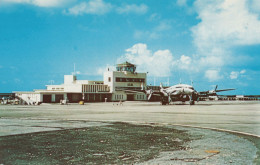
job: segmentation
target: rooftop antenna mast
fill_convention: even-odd
[[[48,81],[52,84],[50,85],[53,85],[54,81],[55,80],[52,80]]]

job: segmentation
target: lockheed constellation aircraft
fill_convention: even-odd
[[[161,83],[159,92],[156,92],[151,89],[146,91],[146,94],[148,94],[148,100],[150,100],[152,96],[153,95],[157,95],[161,97],[161,104],[164,105],[168,104],[173,101],[183,101],[181,102],[189,101],[191,106],[192,105],[194,104],[197,99],[198,101],[199,93],[190,85],[184,84],[180,84],[172,86],[167,88],[163,88],[162,83]]]
[[[218,85],[214,90],[211,90],[199,92],[196,91],[193,86],[186,84],[178,84],[170,87],[164,88],[161,82],[160,86],[160,90],[159,91],[155,91],[151,89],[145,90],[144,90],[142,85],[142,91],[138,91],[126,90],[126,92],[143,92],[147,94],[148,96],[148,100],[150,100],[153,94],[154,95],[160,96],[161,100],[161,104],[164,105],[171,103],[169,102],[179,101],[186,102],[184,101],[189,101],[190,105],[194,105],[196,100],[197,101],[198,101],[200,96],[208,97],[213,96],[217,96],[217,92],[227,91],[232,90],[236,90],[234,89],[227,89],[217,90]]]
[[[178,101],[183,101],[181,102],[189,101],[190,105],[194,105],[196,100],[197,102],[199,98],[201,96],[208,96],[206,97],[213,96],[217,96],[217,92],[227,91],[232,90],[236,90],[234,89],[227,89],[217,90],[218,85],[214,90],[211,90],[199,92],[196,91],[193,86],[185,84],[180,84],[172,86],[167,88],[163,88],[162,83],[161,83],[159,92],[156,92],[150,89],[151,90],[146,90],[146,94],[149,95],[148,98],[148,100],[150,100],[152,95],[157,95],[161,97],[161,104],[164,105],[171,103],[169,102]]]

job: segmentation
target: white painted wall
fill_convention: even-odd
[[[74,75],[64,75],[64,84],[71,84],[75,83],[76,79],[76,76]]]
[[[80,84],[72,84],[68,85],[64,85],[64,92],[70,93],[68,92],[73,93],[81,93],[82,91],[82,85]]]
[[[114,83],[113,76],[114,72],[112,71],[108,71],[104,72],[104,84],[109,86],[110,88],[110,92],[112,93],[114,89]],[[110,80],[109,82],[109,78],[110,76]]]

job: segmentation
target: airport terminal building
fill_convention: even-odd
[[[64,83],[60,85],[46,85],[47,89],[41,90],[36,90],[29,92],[12,92],[19,98],[23,101],[29,103],[33,102],[52,103],[58,103],[62,100],[67,100],[70,102],[77,102],[81,101],[90,102],[120,101],[140,101],[147,100],[146,94],[141,92],[137,93],[131,92],[131,90],[137,91],[146,88],[147,80],[147,73],[136,73],[136,65],[126,62],[121,64],[117,64],[116,71],[109,71],[109,68],[105,73],[104,71],[103,81],[77,80],[76,75],[64,75]]]

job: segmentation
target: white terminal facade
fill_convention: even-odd
[[[76,75],[64,75],[64,83],[60,85],[46,85],[47,89],[43,90],[35,90],[31,92],[14,92],[20,99],[28,103],[33,102],[54,103],[58,103],[62,100],[66,99],[70,102],[77,102],[81,101],[90,102],[118,101],[133,101],[138,100],[140,101],[147,100],[146,94],[141,92],[137,94],[129,91],[133,90],[137,91],[146,88],[147,73],[137,73],[135,65],[128,62],[125,62],[121,64],[117,64],[116,71],[109,71],[109,70],[104,73],[104,81],[77,80]]]

